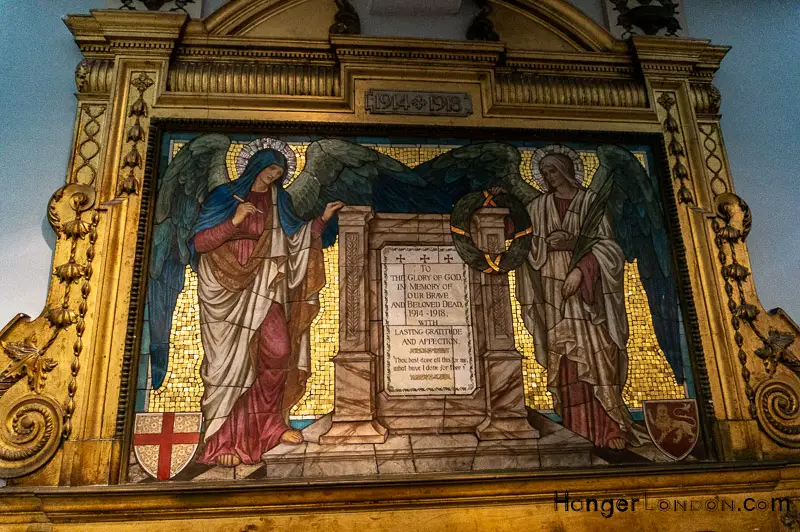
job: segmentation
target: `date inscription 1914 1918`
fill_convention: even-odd
[[[471,115],[473,110],[470,94],[464,93],[413,91],[403,91],[374,89],[367,92],[365,98],[365,108],[369,113],[378,114],[440,115],[465,117]]]

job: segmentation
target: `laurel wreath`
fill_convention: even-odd
[[[532,225],[524,204],[514,196],[506,193],[495,196],[486,191],[468,193],[457,201],[451,214],[451,231],[456,251],[465,263],[471,267],[488,274],[504,274],[517,268],[524,262],[531,248],[532,234]],[[508,209],[514,228],[514,234],[507,250],[500,253],[487,253],[476,246],[469,232],[471,218],[476,210],[485,207],[504,207]]]

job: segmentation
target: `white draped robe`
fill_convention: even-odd
[[[562,356],[576,364],[579,380],[592,386],[593,394],[608,414],[629,436],[633,443],[638,444],[643,438],[640,428],[635,424],[621,397],[627,379],[628,361],[626,346],[629,334],[624,295],[624,253],[615,241],[608,221],[604,218],[598,230],[599,240],[591,250],[599,266],[600,275],[599,286],[595,287],[594,305],[587,304],[581,297],[580,289],[565,301],[562,297],[562,287],[570,269],[572,252],[549,250],[545,239],[554,231],[563,231],[576,238],[580,233],[581,225],[595,196],[591,191],[579,189],[563,219],[559,215],[553,194],[543,194],[532,201],[527,207],[533,227],[532,249],[522,267],[517,270],[516,293],[522,309],[523,321],[533,336],[537,362],[547,369],[547,388],[553,396],[556,412],[561,413],[562,397],[558,383]]]
[[[290,316],[292,303],[287,297],[291,289],[297,288],[304,282],[308,269],[312,235],[310,221],[291,237],[283,232],[278,215],[277,190],[273,185],[271,227],[271,236],[267,253],[262,259],[251,284],[240,291],[230,291],[216,276],[207,254],[201,255],[198,272],[198,296],[200,305],[201,335],[205,356],[201,366],[201,377],[205,387],[201,407],[206,424],[205,441],[218,431],[232,410],[238,398],[244,394],[254,382],[256,375],[248,350],[251,340],[260,327],[273,303],[284,305],[286,316]],[[310,352],[309,329],[305,328],[299,337],[297,370],[310,372]],[[318,295],[314,292],[304,303],[318,303]],[[249,260],[260,260],[254,256]]]

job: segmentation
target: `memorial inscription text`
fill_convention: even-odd
[[[467,395],[475,390],[475,366],[473,348],[468,269],[452,246],[388,246],[382,249],[383,316],[385,389],[389,395]]]

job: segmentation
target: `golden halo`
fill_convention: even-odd
[[[278,139],[270,138],[259,138],[243,146],[236,159],[236,169],[239,176],[243,173],[248,163],[251,156],[257,152],[264,149],[273,149],[279,151],[285,156],[287,163],[286,170],[282,179],[283,184],[287,182],[291,179],[295,172],[297,163],[295,153],[287,143]]]
[[[549,190],[547,184],[540,171],[540,162],[546,156],[552,154],[560,154],[567,155],[572,160],[575,172],[575,181],[581,189],[585,174],[585,170],[583,162],[579,154],[573,149],[561,144],[552,144],[541,148],[536,148],[532,157],[531,164],[531,171],[534,182],[538,185],[541,190],[545,191]]]

